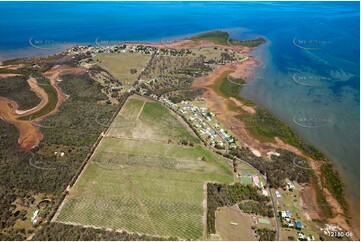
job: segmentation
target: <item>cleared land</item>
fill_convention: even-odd
[[[223,240],[236,241],[255,241],[257,240],[254,232],[251,228],[254,224],[251,219],[249,215],[241,213],[242,212],[237,212],[238,208],[236,205],[231,207],[233,208],[225,207],[220,208],[216,213],[216,230],[218,234],[220,234]]]
[[[161,115],[179,122],[173,125],[183,132],[186,137],[197,140],[187,129],[177,118],[162,106],[154,102],[150,102],[138,97],[131,97],[124,106],[105,137],[101,142],[77,183],[71,190],[56,220],[60,222],[100,227],[165,237],[174,236],[184,239],[197,239],[202,238],[205,226],[204,207],[204,185],[206,181],[232,182],[233,178],[231,172],[226,165],[226,161],[221,157],[207,150],[198,144],[193,146],[174,143],[166,141],[150,139],[146,137],[133,138],[128,134],[134,134],[138,126],[129,126],[141,121],[148,123],[147,132],[159,135],[164,138],[167,134],[171,140],[175,131],[165,123],[156,121],[152,127],[151,119],[158,120]],[[125,133],[119,132],[122,122],[125,118],[131,119],[135,122],[129,122]],[[112,134],[117,136],[108,136]]]
[[[123,83],[128,84],[132,84],[136,81],[138,76],[149,61],[152,55],[133,53],[115,53],[109,54],[101,53],[103,54],[98,54],[95,58],[99,63],[102,67],[109,71],[113,76]],[[135,73],[131,73],[131,69],[137,70]]]

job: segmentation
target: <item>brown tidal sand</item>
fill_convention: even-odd
[[[30,109],[26,110],[19,110],[17,109],[15,110],[16,114],[24,116],[38,111],[42,109],[48,102],[48,97],[46,93],[42,88],[38,86],[35,78],[31,77],[27,80],[27,81],[32,91],[41,99],[40,103],[36,106]]]
[[[26,151],[31,149],[38,145],[43,138],[42,134],[37,127],[31,124],[31,122],[27,121],[17,120],[18,115],[15,112],[18,106],[16,102],[10,100],[0,96],[0,117],[5,121],[15,126],[19,131],[19,135],[18,142],[20,145],[21,149]]]
[[[14,101],[0,96],[0,117],[5,121],[14,125],[19,131],[20,136],[19,137],[18,142],[22,150],[28,151],[35,147],[40,143],[43,138],[43,135],[40,131],[38,127],[28,120],[19,120],[19,118],[33,114],[45,107],[48,102],[48,97],[46,93],[42,88],[38,86],[34,78],[29,78],[28,82],[31,89],[34,92],[41,98],[41,102],[33,108],[26,110],[18,110],[18,104]],[[45,115],[34,120],[34,121],[38,121],[55,113],[56,113],[60,105],[66,100],[67,96],[62,91],[58,84],[57,80],[60,75],[67,74],[74,74],[79,75],[85,73],[85,69],[81,68],[74,68],[66,66],[57,66],[46,72],[42,75],[50,79],[50,83],[56,90],[58,94],[58,98],[56,106],[53,110]]]
[[[70,67],[63,65],[59,65],[44,73],[42,74],[46,77],[49,78],[51,84],[56,90],[58,94],[58,99],[55,109],[43,116],[36,119],[34,120],[40,120],[53,114],[57,112],[60,106],[68,97],[62,90],[59,85],[59,83],[57,80],[61,75],[72,74],[77,75],[81,75],[85,73],[87,71],[83,68],[78,68]]]
[[[0,78],[3,78],[17,76],[21,76],[21,74],[9,73],[0,73]]]
[[[7,65],[3,66],[1,62],[0,64],[0,68],[2,68],[10,70],[16,70],[25,66],[24,64],[11,65]]]
[[[185,40],[182,40],[170,43],[163,43],[165,44],[159,43],[153,43],[135,42],[130,44],[135,45],[144,45],[157,48],[166,48],[183,49],[202,48],[211,47],[215,47],[224,49],[225,48],[234,50],[238,52],[239,53],[248,53],[252,50],[251,49],[250,47],[238,46],[227,46],[216,44],[210,41],[201,40],[196,42],[192,40],[187,39],[183,39]]]
[[[222,123],[242,140],[248,146],[261,152],[261,154],[265,156],[268,152],[273,151],[277,148],[285,149],[293,152],[298,155],[306,157],[311,162],[312,166],[318,177],[321,177],[320,165],[314,165],[317,164],[321,164],[306,155],[298,149],[290,145],[283,142],[280,138],[276,137],[273,143],[269,142],[261,142],[252,136],[244,123],[240,120],[236,119],[237,112],[229,109],[229,105],[231,102],[235,105],[239,106],[244,110],[250,113],[255,113],[255,110],[251,107],[246,106],[234,98],[226,98],[218,94],[214,89],[214,85],[217,81],[225,72],[232,71],[234,72],[229,76],[247,78],[252,72],[251,70],[260,65],[250,56],[247,60],[222,66],[220,66],[212,71],[209,75],[198,78],[193,83],[193,88],[205,88],[206,90],[202,97],[212,113],[215,113],[217,117]],[[333,218],[327,220],[328,223],[334,223],[339,225],[347,231],[352,231],[356,240],[360,237],[359,228],[351,226],[347,223],[347,218],[343,213],[342,209],[336,200],[327,189],[324,189],[326,197],[333,209],[332,209],[335,215]],[[305,204],[305,208],[309,207],[310,211],[314,211],[316,207],[316,212],[308,213],[307,215],[312,218],[321,218],[320,213],[321,215],[320,209],[317,204],[315,188],[309,185],[303,190],[302,194],[307,193],[314,194],[313,196],[309,196],[308,200],[309,204]],[[230,124],[230,119],[233,122]]]

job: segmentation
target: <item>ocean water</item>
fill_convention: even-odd
[[[333,160],[346,182],[348,195],[351,199],[353,209],[359,212],[360,180],[360,119],[360,48],[360,8],[358,2],[203,2],[38,2],[0,2],[0,60],[28,56],[46,55],[59,52],[72,44],[94,44],[98,40],[114,43],[122,41],[142,41],[155,42],[179,38],[206,31],[218,29],[229,31],[234,38],[250,39],[254,37],[263,36],[268,40],[267,44],[256,49],[252,54],[262,63],[252,79],[255,85],[244,87],[240,94],[263,106],[289,125],[305,140],[313,144]]]

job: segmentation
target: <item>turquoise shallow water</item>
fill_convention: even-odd
[[[117,42],[122,41],[151,41],[158,42],[162,39],[174,39],[196,33],[217,29],[227,30],[236,38],[249,38],[264,36],[269,42],[252,53],[263,63],[256,74],[263,77],[255,81],[257,85],[247,87],[242,90],[242,95],[262,105],[289,125],[305,140],[315,145],[332,159],[345,179],[353,206],[359,211],[360,171],[360,135],[360,57],[359,28],[360,11],[358,2],[224,2],[220,3],[190,2],[155,3],[137,2],[93,2],[89,3],[75,2],[38,2],[34,3],[0,2],[0,60],[17,57],[45,55],[58,52],[65,48],[64,44],[82,43],[95,44],[95,39]],[[46,47],[54,42],[59,49],[44,50],[32,47],[29,43],[29,39],[41,47]]]

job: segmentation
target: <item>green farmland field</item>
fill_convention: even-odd
[[[108,134],[100,143],[81,176],[71,189],[56,219],[59,222],[85,225],[103,228],[108,228],[143,234],[166,237],[174,236],[183,239],[199,239],[203,237],[205,228],[205,183],[211,181],[224,183],[233,182],[232,171],[227,167],[225,159],[207,150],[199,144],[192,146],[181,145],[160,140],[133,138],[129,134],[124,136],[108,136],[117,122],[117,118],[112,125]],[[150,116],[155,116],[169,118],[179,122],[175,126],[183,124],[166,109],[158,103],[146,101],[132,97],[127,102],[118,115],[130,114],[130,117],[151,123]],[[170,129],[167,125],[153,123],[147,129],[154,133],[160,132],[162,138],[168,134],[173,135],[174,129]],[[195,138],[186,127],[179,126],[180,131],[184,137]],[[127,130],[132,133],[136,126]]]
[[[107,136],[114,137],[124,137],[138,139],[163,141],[168,142],[169,140],[174,143],[184,140],[190,143],[200,143],[200,140],[185,127],[182,120],[179,119],[160,103],[155,102],[139,97],[133,97],[128,99],[125,105],[110,127]]]

